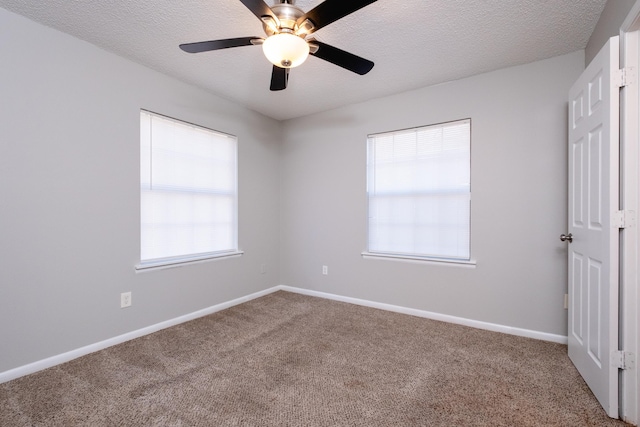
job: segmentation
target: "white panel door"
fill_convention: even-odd
[[[612,353],[618,349],[618,228],[611,223],[618,208],[619,157],[619,37],[613,37],[604,47],[573,86],[569,95],[569,231],[571,238],[568,254],[569,269],[568,355],[610,417],[618,418],[618,367],[614,366]]]

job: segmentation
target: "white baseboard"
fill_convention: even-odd
[[[369,307],[436,320],[487,330],[563,344],[567,344],[567,337],[565,336],[518,328],[463,318],[399,306],[305,289],[283,285],[279,285],[268,289],[200,310],[102,341],[0,373],[0,384],[27,375],[64,363],[88,354],[179,324],[220,311],[269,294],[280,290],[333,300]]]
[[[566,336],[519,328],[485,322],[432,312],[365,300],[305,289],[281,285],[276,289],[317,297],[339,301],[369,307],[415,316],[451,323],[502,333],[558,343],[566,345],[568,340]]]
[[[261,297],[279,290],[278,286],[269,289],[261,291],[184,315],[140,329],[70,351],[3,372],[0,372],[0,384],[27,375],[64,363],[88,354],[167,328],[173,326],[229,308],[236,305]]]

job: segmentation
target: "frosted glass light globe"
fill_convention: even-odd
[[[263,50],[265,55],[270,62],[275,65],[282,68],[292,68],[300,65],[305,61],[309,54],[309,45],[303,38],[289,33],[280,33],[271,36],[266,39],[263,44]]]

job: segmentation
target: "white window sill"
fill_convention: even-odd
[[[239,257],[245,253],[242,251],[232,251],[234,252],[215,253],[205,254],[195,257],[184,258],[162,259],[143,261],[134,266],[137,273],[163,269],[181,267],[186,265],[197,264],[226,258]]]
[[[438,265],[456,266],[466,268],[475,268],[476,264],[476,260],[462,260],[448,259],[430,258],[406,255],[399,255],[365,252],[361,252],[364,259],[379,259],[393,261],[398,261]]]

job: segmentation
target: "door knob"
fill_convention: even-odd
[[[564,242],[564,241],[568,241],[570,243],[572,242],[573,238],[571,233],[570,233],[566,235],[565,234],[561,234],[560,236],[560,240]]]

